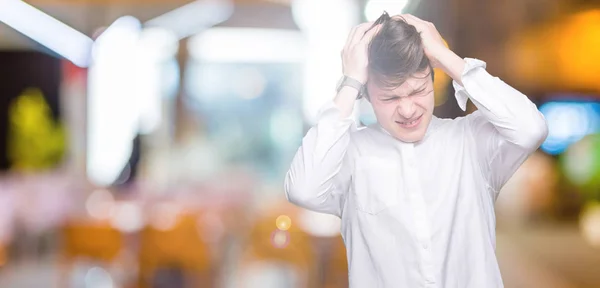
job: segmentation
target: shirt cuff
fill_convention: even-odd
[[[464,58],[466,64],[463,71],[461,75],[462,82],[464,83],[465,79],[469,77],[473,74],[469,72],[471,72],[478,68],[486,69],[486,63],[480,60],[471,58]],[[466,111],[467,104],[468,98],[469,100],[469,95],[466,89],[461,85],[455,81],[453,81],[453,85],[455,92],[455,97],[459,106],[463,110],[461,111]]]

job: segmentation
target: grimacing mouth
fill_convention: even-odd
[[[412,119],[405,121],[395,121],[396,123],[405,125],[409,124],[413,124],[411,123],[418,121],[423,116],[421,113],[421,115],[413,119]]]

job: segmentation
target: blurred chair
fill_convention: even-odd
[[[214,287],[215,277],[213,272],[212,258],[209,245],[203,239],[200,234],[201,223],[198,222],[198,215],[190,213],[183,213],[178,215],[172,226],[159,229],[151,225],[147,225],[140,234],[139,261],[139,287],[161,287],[161,275],[168,278],[178,279],[172,281],[182,281],[184,277],[186,284],[165,283],[166,287],[175,287],[179,285],[186,287]]]
[[[109,266],[118,258],[124,247],[124,237],[120,231],[113,227],[107,222],[67,222],[62,229],[62,241],[60,281],[60,287],[68,287],[67,282],[72,269],[76,261],[85,259],[100,263]]]
[[[109,262],[114,261],[123,248],[124,238],[120,231],[113,227],[109,223],[103,222],[91,222],[89,223],[69,223],[63,227],[63,254],[69,261],[78,257],[85,258],[90,258],[104,262]]]
[[[324,278],[324,288],[344,288],[349,286],[348,280],[348,266],[346,248],[343,239],[341,235],[329,240],[331,240],[330,245],[329,254],[325,257]]]
[[[6,248],[4,244],[5,243],[0,242],[0,269],[6,264],[7,260]]]
[[[297,225],[293,224],[293,219],[297,219],[299,209],[286,203],[278,203],[277,207],[259,216],[251,227],[248,239],[245,244],[240,268],[241,272],[240,287],[254,287],[258,284],[262,287],[270,287],[259,284],[264,281],[268,281],[255,274],[262,273],[267,277],[276,275],[279,277],[284,276],[293,279],[284,279],[270,280],[278,282],[273,284],[276,287],[314,287],[318,283],[315,271],[316,265],[316,253],[310,235],[300,229]],[[292,224],[286,232],[277,229],[276,220],[279,215],[288,215],[292,220]],[[249,281],[249,278],[262,280]],[[294,271],[291,274],[288,270]],[[250,272],[254,274],[249,276]]]

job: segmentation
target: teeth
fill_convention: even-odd
[[[414,121],[408,122],[400,122],[404,125],[410,125],[415,123],[416,121],[415,119]]]

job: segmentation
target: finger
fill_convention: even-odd
[[[354,44],[358,43],[365,35],[365,31],[366,33],[368,29],[372,27],[374,22],[367,22],[357,26],[357,27],[354,33],[353,38],[351,43]]]
[[[408,14],[402,14],[402,16],[406,17],[404,18],[408,18],[413,20],[417,22],[421,22],[424,23],[425,21],[418,17],[412,14],[410,14],[406,13]]]
[[[355,31],[358,26],[356,26],[352,28],[349,33],[345,44],[343,50],[344,51],[348,49],[352,41],[353,37],[355,33]]]
[[[411,14],[402,14],[403,17],[407,23],[412,25],[418,28],[419,31],[422,30],[427,23],[423,20]]]
[[[399,14],[394,16],[391,18],[396,20],[399,19],[400,19],[405,21],[406,23],[405,15],[408,15],[406,14]]]
[[[383,24],[384,23],[379,23],[375,21],[365,32],[363,36],[363,38],[365,37],[367,33],[375,29],[379,29]]]
[[[377,35],[380,30],[382,26],[382,24],[380,24],[373,27],[365,33],[364,37],[361,39],[361,43],[368,45],[372,40],[375,35]]]

